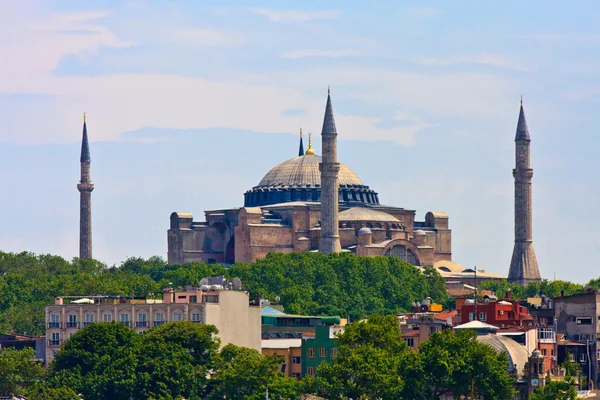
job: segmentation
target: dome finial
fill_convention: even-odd
[[[86,112],[84,112],[83,115],[83,122],[86,123]]]
[[[520,99],[520,103],[522,106],[523,102],[523,97],[521,94]]]
[[[315,155],[315,152],[313,148],[312,147],[312,133],[309,133],[308,148],[305,154],[308,155]]]
[[[328,95],[330,95],[330,85],[328,85]]]

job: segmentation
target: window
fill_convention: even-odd
[[[473,312],[469,312],[469,321],[473,321],[475,318],[475,313]]]
[[[70,314],[68,317],[67,328],[77,328],[78,326],[77,319],[77,315],[75,314]]]
[[[301,376],[301,374],[299,373],[292,373],[292,377],[295,378],[300,378]]]
[[[90,325],[90,324],[94,322],[94,314],[86,314],[85,317],[84,327],[86,327]]]
[[[405,340],[408,346],[413,347],[414,347],[414,338],[406,338]]]
[[[310,348],[307,350],[307,354],[308,358],[314,358],[315,354],[315,352],[314,348]]]
[[[437,326],[430,326],[429,329],[429,336],[430,336],[435,333],[439,331],[439,327]]]
[[[104,314],[103,317],[103,321],[106,322],[112,322],[112,314]]]
[[[48,328],[59,328],[60,326],[60,322],[59,315],[55,314],[52,314],[51,316],[51,320],[49,323]]]
[[[320,348],[319,351],[319,356],[322,358],[327,357],[327,349],[325,348]]]
[[[386,252],[385,256],[393,256],[397,257],[406,262],[413,265],[418,265],[416,257],[412,251],[404,246],[400,245],[396,245],[391,248]]]
[[[333,358],[337,357],[338,349],[339,348],[332,348],[331,351],[331,357]]]
[[[202,298],[205,303],[218,303],[219,301],[219,296],[217,295],[204,295]]]
[[[592,323],[592,318],[590,317],[580,317],[576,318],[576,324],[579,325],[591,325]]]
[[[201,322],[200,315],[200,313],[193,313],[192,312],[191,317],[192,322],[198,323]]]
[[[138,320],[136,323],[136,327],[141,328],[147,327],[147,314],[143,313],[139,313],[138,316]]]
[[[122,313],[121,316],[121,323],[126,326],[128,327],[130,326],[129,321],[129,314],[125,313]]]
[[[504,313],[504,311],[503,310],[499,310],[498,313],[499,315],[503,315]]]
[[[547,354],[547,350],[546,349],[542,349],[542,351],[541,351],[543,356],[546,356]]]
[[[310,376],[314,376],[315,374],[315,367],[308,367],[308,375]]]
[[[555,351],[553,348],[551,351],[551,357],[555,357]]]
[[[176,321],[181,321],[182,319],[182,313],[176,312],[173,315],[173,320]]]
[[[56,346],[60,345],[60,333],[58,332],[53,332],[51,335],[51,337],[49,345],[52,346]]]
[[[579,362],[581,363],[585,363],[586,361],[586,354],[584,353],[580,353],[579,357],[580,355]]]
[[[487,321],[487,312],[480,312],[479,315],[479,320],[482,321]]]
[[[301,364],[301,357],[297,356],[293,356],[292,359],[292,364]]]
[[[159,326],[163,324],[164,324],[164,314],[160,312],[157,312],[155,315],[155,319],[154,326]]]
[[[192,303],[197,303],[197,296],[190,296],[189,298],[189,302]]]

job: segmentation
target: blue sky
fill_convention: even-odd
[[[94,257],[113,265],[130,256],[166,255],[166,233],[170,211],[190,211],[200,220],[205,209],[241,206],[243,192],[257,183],[270,167],[296,154],[298,128],[319,134],[327,86],[331,85],[340,145],[339,160],[351,167],[363,181],[378,192],[383,203],[417,210],[418,220],[428,211],[447,211],[453,231],[453,261],[506,275],[513,246],[513,195],[514,137],[521,94],[532,138],[534,241],[542,276],[583,282],[600,275],[596,262],[600,257],[599,169],[597,164],[600,87],[600,35],[596,21],[600,4],[584,0],[574,7],[559,1],[451,2],[354,2],[114,1],[22,1],[0,3],[0,159],[0,250],[29,251],[73,257],[78,253],[78,163],[82,113],[87,111],[92,153]]]

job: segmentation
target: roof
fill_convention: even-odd
[[[334,116],[333,113],[331,101],[330,91],[328,88],[328,93],[326,106],[323,124],[322,131],[322,135],[331,134],[337,134]]]
[[[81,154],[80,161],[83,162],[87,162],[91,161],[88,138],[87,129],[85,118],[85,115],[84,117],[83,131],[82,140]]]
[[[264,349],[285,349],[293,347],[301,347],[302,339],[262,339],[261,342],[261,347]]]
[[[286,314],[280,311],[270,307],[266,307],[261,309],[261,315],[286,315]]]
[[[515,140],[523,140],[530,141],[530,137],[524,113],[524,111],[522,103],[521,103],[518,122]]]
[[[455,310],[446,310],[448,311],[443,311],[433,315],[433,318],[437,320],[443,321],[447,321],[449,319],[447,318],[452,318],[456,316],[459,313]]]
[[[454,327],[453,329],[478,329],[476,330],[486,329],[492,331],[498,330],[499,328],[495,326],[476,320]]]
[[[462,289],[447,289],[448,294],[452,297],[473,296],[474,292],[474,289],[464,288],[460,288]],[[478,294],[482,296],[491,296],[495,293],[493,291],[481,289],[478,289]]]
[[[516,372],[520,374],[528,361],[529,353],[525,347],[507,336],[493,335],[482,335],[477,337],[477,341],[485,344],[491,347],[498,352],[505,352],[509,358],[509,372]]]
[[[353,207],[339,213],[338,217],[339,221],[363,221],[386,222],[399,222],[399,220],[393,216],[384,212],[364,207]]]
[[[471,278],[474,278],[475,274],[473,269],[465,267],[457,263],[450,261],[438,261],[433,264],[433,266],[443,277],[462,276],[466,275]],[[498,274],[492,273],[488,273],[478,269],[477,274],[477,278],[503,278],[505,277]]]
[[[430,214],[432,214],[434,218],[450,219],[447,213],[443,212],[430,212]]]
[[[323,157],[316,155],[304,155],[287,160],[272,168],[262,179],[259,183],[257,187],[296,187],[300,186],[315,187],[320,186],[321,182],[321,174],[319,169],[319,165]],[[354,172],[348,167],[340,163],[340,169],[338,175],[338,179],[339,185],[363,185],[362,182]]]
[[[404,338],[411,337],[419,336],[420,334],[419,330],[415,330],[417,329],[409,331],[402,333],[402,337]]]

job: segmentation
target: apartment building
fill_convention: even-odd
[[[162,298],[145,298],[141,299],[120,297],[98,296],[71,296],[57,297],[54,304],[46,307],[46,361],[50,362],[63,343],[80,330],[96,322],[118,322],[142,334],[151,328],[175,321],[190,321],[203,324],[211,324],[217,327],[222,346],[230,343],[255,349],[261,352],[261,318],[259,302],[250,298],[248,293],[242,290],[239,280],[233,283],[227,282],[224,277],[204,278],[197,287],[187,286],[185,290],[165,289]]]

